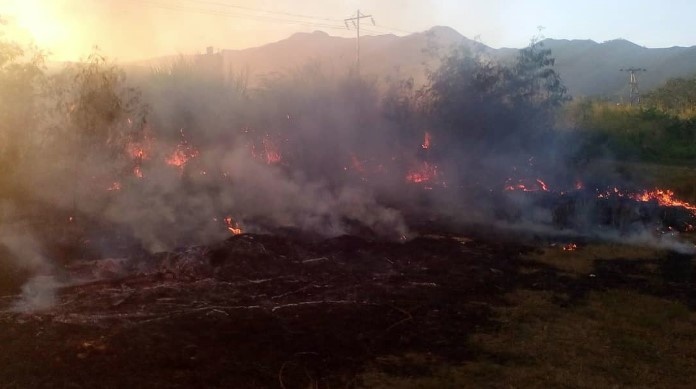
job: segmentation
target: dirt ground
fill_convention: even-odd
[[[18,295],[0,297],[0,388],[195,388],[315,388],[392,387],[369,379],[364,373],[389,356],[419,355],[451,366],[491,358],[506,366],[506,354],[492,355],[473,341],[480,333],[492,334],[505,326],[499,310],[511,307],[510,295],[520,291],[547,292],[554,310],[583,304],[592,293],[610,290],[627,290],[684,304],[691,309],[696,306],[691,257],[661,252],[637,258],[617,258],[595,253],[583,256],[583,242],[575,252],[563,250],[568,243],[516,237],[499,234],[428,234],[406,242],[371,241],[349,235],[322,241],[292,234],[264,235],[243,234],[207,247],[193,247],[169,253],[87,261],[65,267],[57,279],[56,302],[51,308],[30,312],[16,312]],[[432,373],[420,363],[380,363],[381,373],[399,377],[416,377]],[[550,249],[561,261],[582,258],[590,264],[581,272],[562,267],[543,256]]]

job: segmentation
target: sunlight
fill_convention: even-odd
[[[50,52],[53,59],[62,60],[73,57],[77,49],[70,38],[74,26],[69,26],[55,9],[56,2],[51,2],[44,0],[24,0],[11,2],[2,6],[0,13],[8,17],[10,24],[7,32],[10,39],[25,42],[29,41]]]

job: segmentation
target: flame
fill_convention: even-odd
[[[549,187],[545,182],[538,178],[532,183],[525,183],[524,180],[518,180],[518,183],[515,184],[511,184],[512,179],[510,177],[507,181],[505,188],[506,191],[512,191],[535,192],[540,191],[549,192]]]
[[[227,228],[232,235],[237,235],[242,234],[242,230],[238,223],[234,222],[233,218],[230,216],[228,216],[224,218],[224,220],[227,227]]]
[[[354,170],[358,172],[363,173],[365,172],[365,168],[364,163],[357,158],[355,154],[351,154],[351,163]]]
[[[125,145],[125,150],[128,155],[133,161],[134,164],[133,169],[133,174],[138,178],[143,178],[142,166],[143,161],[150,159],[151,152],[153,147],[153,139],[146,131],[139,134],[131,134],[131,140]],[[133,140],[134,136],[138,136],[140,140]]]
[[[419,167],[409,172],[406,177],[406,181],[413,183],[422,183],[431,182],[435,180],[438,176],[438,167],[436,164],[432,164],[426,161],[424,161]]]
[[[268,135],[262,139],[262,143],[264,147],[265,155],[265,159],[267,164],[275,164],[280,162],[282,158],[280,151],[278,147],[271,139]]]
[[[429,149],[431,145],[431,135],[427,130],[424,134],[424,140],[421,146],[423,150],[424,149]]]
[[[121,190],[121,183],[117,181],[114,181],[107,189],[107,191],[117,191]]]
[[[578,247],[577,246],[575,243],[570,243],[568,244],[567,244],[562,247],[563,251],[573,251],[577,250]]]
[[[257,160],[260,160],[269,165],[275,164],[279,163],[282,159],[282,155],[278,146],[268,134],[267,134],[262,138],[261,143],[263,147],[263,151],[259,153],[256,146],[252,141],[247,146],[253,158]],[[243,130],[246,134],[250,131],[247,127]]]
[[[176,149],[169,156],[165,158],[165,161],[168,165],[183,169],[189,160],[198,156],[199,152],[193,148],[188,148],[178,145]]]
[[[645,202],[656,201],[660,206],[681,207],[690,211],[696,216],[696,206],[684,201],[675,198],[675,193],[671,190],[656,189],[651,191],[645,190],[640,193],[629,196],[638,201]]]
[[[133,142],[131,142],[126,145],[126,151],[131,158],[135,160],[140,160],[140,161],[144,160],[149,159],[149,150],[144,144]]]
[[[188,161],[199,156],[199,151],[195,147],[191,146],[185,138],[184,133],[182,128],[181,133],[182,139],[171,154],[165,158],[165,162],[169,165],[183,170]]]

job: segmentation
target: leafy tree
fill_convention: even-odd
[[[554,109],[569,99],[559,76],[553,68],[554,62],[550,50],[544,49],[541,42],[534,42],[528,47],[521,50],[515,62],[509,65],[496,62],[482,56],[473,56],[461,49],[443,60],[441,67],[431,75],[427,94],[430,100],[429,115],[456,147],[467,145],[482,152],[506,152],[515,151],[532,152],[540,137],[547,134],[551,127]]]
[[[142,135],[146,122],[148,107],[141,102],[140,92],[126,84],[125,73],[115,65],[109,63],[104,56],[95,51],[83,62],[65,69],[63,73],[53,79],[53,90],[57,103],[59,117],[68,119],[63,123],[57,123],[66,129],[65,150],[71,153],[74,195],[73,203],[76,209],[79,202],[78,193],[92,189],[84,182],[87,177],[107,176],[117,178],[130,170],[126,163],[125,142]]]
[[[684,113],[690,113],[693,117],[693,111],[696,110],[696,76],[689,78],[674,78],[667,81],[665,85],[646,94],[643,98],[645,105],[653,107],[677,114]]]
[[[42,84],[44,80],[44,54],[33,47],[25,48],[16,43],[2,38],[2,30],[0,30],[0,196],[4,197],[17,188],[17,174],[21,167],[28,159],[39,140],[37,136],[37,128],[41,119],[40,107]]]

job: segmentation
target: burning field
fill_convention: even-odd
[[[667,369],[675,386],[693,378],[693,349],[665,347],[680,340],[691,347],[694,318],[693,263],[696,204],[686,191],[633,179],[620,169],[592,169],[594,161],[578,159],[573,147],[579,139],[553,128],[553,110],[566,101],[565,92],[544,51],[533,45],[521,53],[516,68],[454,53],[419,91],[409,82],[384,85],[358,77],[326,75],[311,65],[292,74],[269,78],[259,90],[249,90],[242,79],[215,78],[180,63],[135,80],[138,88],[126,85],[124,75],[97,56],[48,80],[53,88],[33,104],[57,106],[34,119],[18,114],[3,147],[0,180],[0,382],[2,387],[279,387],[283,388],[388,387],[458,387],[663,385],[649,369]],[[599,376],[577,366],[599,369],[593,346],[614,358]],[[625,310],[629,305],[641,305],[641,318]],[[575,357],[580,363],[554,363]],[[611,155],[596,159],[612,164]],[[631,374],[610,374],[622,368]]]
[[[512,307],[535,303],[528,297],[519,302],[519,293],[547,296],[534,309],[546,309],[551,316],[540,319],[552,326],[564,324],[557,317],[581,310],[605,293],[635,293],[634,300],[659,299],[655,312],[679,305],[691,307],[696,303],[693,287],[692,256],[657,250],[625,248],[586,241],[574,243],[550,240],[530,244],[528,236],[480,230],[465,237],[434,232],[402,243],[366,240],[352,235],[322,240],[290,232],[273,235],[240,234],[208,246],[193,246],[170,252],[87,261],[65,265],[56,275],[37,277],[24,285],[20,296],[7,296],[1,299],[2,379],[6,387],[45,387],[49,386],[98,387],[356,387],[388,385],[416,387],[418,380],[434,380],[430,387],[438,387],[437,380],[456,380],[439,370],[445,366],[462,366],[461,385],[474,387],[484,383],[499,387],[515,378],[516,355],[525,338],[510,338],[507,351],[498,350],[494,339],[508,337],[506,316]],[[494,379],[485,373],[485,366],[508,366],[510,372]],[[528,349],[531,364],[543,362],[542,350]],[[679,313],[664,320],[693,322],[692,313]],[[600,374],[601,383],[631,382]],[[690,376],[689,370],[677,370],[670,382]],[[632,353],[611,344],[607,353]],[[637,369],[649,362],[651,355],[637,358]],[[660,334],[653,342],[668,342],[669,336]],[[523,317],[519,325],[531,325],[535,322]],[[664,358],[679,358],[666,349]],[[598,342],[590,334],[586,342]],[[656,383],[664,377],[648,377]]]

